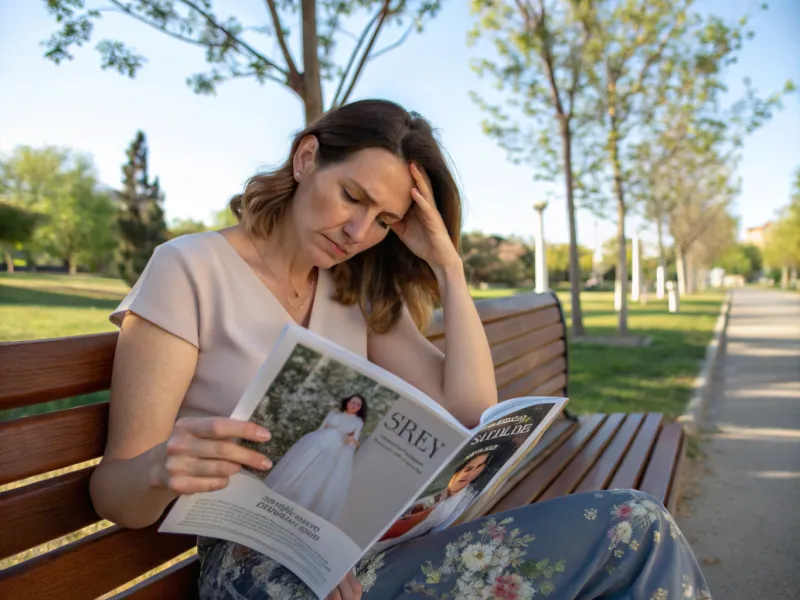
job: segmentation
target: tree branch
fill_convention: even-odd
[[[246,43],[235,36],[228,30],[217,22],[214,17],[205,11],[190,0],[179,0],[184,4],[188,6],[194,10],[204,18],[208,24],[222,32],[233,44],[234,48],[241,53],[243,48],[252,56],[264,63],[266,65],[280,72],[288,79],[289,73]],[[287,80],[281,83],[286,84]]]
[[[111,8],[100,10],[105,10],[124,13],[138,21],[172,37],[178,40],[205,48],[210,47],[222,47],[222,44],[207,42],[190,38],[169,30],[149,20],[134,12],[127,6],[123,4],[118,0],[109,0],[118,10]]]
[[[397,41],[382,49],[369,56],[368,60],[371,61],[392,50],[398,47],[404,43],[408,38],[413,30],[415,24],[411,23],[401,37]]]
[[[267,5],[269,10],[273,25],[278,41],[289,71],[288,79],[291,85],[297,92],[302,85],[302,79],[297,69],[288,47],[274,0],[266,0]]]
[[[383,6],[377,15],[377,23],[358,64],[347,89],[341,99],[340,104],[346,103],[349,96],[351,94],[362,71],[369,55],[377,39],[378,35],[385,20],[388,15],[388,7],[391,0],[385,0]]]
[[[337,107],[340,103],[339,99],[342,92],[350,70],[355,62],[359,50],[364,43],[369,32],[381,14],[381,12],[377,12],[370,20],[365,27],[358,39],[356,45],[353,50],[338,85],[331,104],[331,108]]]

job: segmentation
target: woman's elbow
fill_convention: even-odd
[[[120,497],[120,492],[108,477],[109,473],[103,468],[109,466],[102,463],[95,468],[90,479],[89,486],[90,498],[94,509],[98,516],[120,527],[131,529],[140,529],[156,523],[157,518],[150,518],[136,510],[132,510],[124,498]]]

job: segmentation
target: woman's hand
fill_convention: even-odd
[[[360,600],[362,596],[362,586],[351,570],[333,591],[326,596],[325,600]]]
[[[182,418],[177,421],[169,438],[152,450],[151,486],[169,490],[176,494],[190,494],[217,490],[228,486],[230,476],[238,472],[243,464],[261,471],[272,468],[272,462],[265,456],[231,440],[239,438],[263,443],[270,439],[270,431],[251,422],[218,417]]]
[[[411,195],[414,202],[403,220],[391,226],[393,230],[407,247],[417,256],[428,263],[435,271],[460,262],[460,258],[435,203],[429,179],[415,164],[411,163],[409,168],[416,185],[411,191]]]

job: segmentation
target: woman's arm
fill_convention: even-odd
[[[407,311],[393,330],[384,334],[370,334],[368,338],[368,352],[370,360],[404,379],[438,402],[466,426],[471,427],[477,424],[483,411],[497,402],[497,391],[493,364],[487,338],[467,285],[461,260],[436,271],[441,293],[445,332],[445,353],[441,352],[419,332]]]
[[[99,515],[124,527],[139,528],[156,522],[170,502],[180,494],[222,488],[243,461],[262,469],[262,455],[225,440],[241,432],[249,439],[258,439],[255,424],[214,418],[181,420],[177,425],[175,419],[195,370],[198,352],[195,346],[129,312],[123,322],[117,346],[112,377],[108,440],[103,458],[91,477],[90,491],[93,503]],[[224,452],[227,460],[217,460]]]

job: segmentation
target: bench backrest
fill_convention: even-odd
[[[104,449],[107,430],[108,403],[104,402],[37,415],[0,422],[0,509],[4,525],[0,541],[0,560],[18,563],[0,572],[0,597],[93,598],[108,595],[138,579],[147,579],[123,595],[127,597],[185,597],[193,587],[194,560],[187,558],[157,578],[150,577],[150,571],[191,553],[196,539],[191,536],[157,534],[157,525],[139,530],[122,529],[102,521],[94,511],[89,494],[89,478]],[[490,343],[501,401],[519,395],[566,395],[568,365],[563,312],[555,294],[530,294],[475,302]],[[111,333],[50,340],[0,343],[0,410],[31,406],[109,388],[117,333]],[[438,314],[427,333],[429,339],[444,350],[445,341],[442,321]]]

